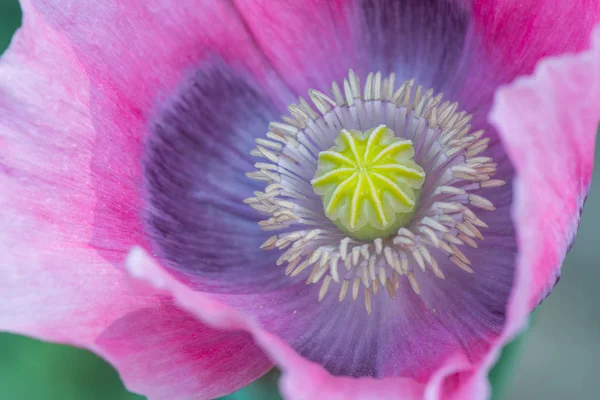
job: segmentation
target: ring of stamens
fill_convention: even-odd
[[[330,96],[315,90],[309,90],[309,97],[316,110],[303,98],[288,107],[291,116],[283,117],[283,122],[271,122],[266,138],[256,139],[257,147],[250,152],[263,160],[254,164],[257,170],[246,175],[250,178],[265,182],[266,186],[263,192],[258,191],[244,202],[268,217],[258,223],[264,230],[281,231],[265,241],[261,248],[284,250],[276,264],[285,266],[285,273],[293,277],[305,274],[307,284],[321,283],[318,300],[323,299],[333,286],[338,286],[338,300],[362,298],[368,313],[372,312],[372,297],[385,290],[394,299],[402,279],[406,279],[415,293],[420,295],[420,286],[414,270],[431,271],[437,278],[445,279],[437,259],[441,253],[464,272],[473,273],[471,262],[459,248],[466,245],[476,248],[483,237],[481,229],[488,226],[475,214],[474,209],[495,210],[494,205],[479,193],[484,189],[505,185],[504,181],[492,178],[496,172],[496,165],[491,158],[481,155],[487,148],[490,138],[484,138],[482,130],[471,132],[471,115],[458,109],[458,103],[442,102],[442,94],[434,96],[432,88],[426,91],[422,86],[415,87],[413,80],[405,82],[396,90],[394,73],[383,80],[381,73],[369,74],[362,89],[358,78],[351,70],[342,88],[333,82]],[[426,176],[418,208],[411,221],[389,239],[357,240],[348,236],[326,217],[319,197],[312,189],[311,182],[317,167],[319,153],[332,147],[341,129],[365,131],[381,124],[387,125],[401,138],[412,140],[415,150],[414,160],[425,170]],[[431,249],[442,250],[434,256]]]

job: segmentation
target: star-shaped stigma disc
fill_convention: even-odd
[[[425,177],[425,171],[413,161],[414,151],[412,141],[399,138],[384,124],[364,132],[345,129],[340,132],[334,147],[319,153],[317,170],[311,182],[315,192],[322,197],[325,213],[343,232],[357,240],[372,240],[378,238],[386,238],[394,234],[404,225],[409,222],[415,211],[419,196]]]

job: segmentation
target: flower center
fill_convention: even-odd
[[[248,177],[266,183],[264,191],[258,191],[244,202],[267,217],[258,224],[265,230],[278,232],[263,243],[262,248],[283,251],[276,264],[285,266],[286,275],[305,278],[308,284],[321,284],[318,296],[321,301],[330,291],[337,291],[340,303],[347,297],[364,302],[366,311],[371,314],[375,295],[386,292],[393,299],[404,281],[418,295],[421,291],[421,281],[432,278],[445,279],[445,272],[454,265],[467,274],[477,270],[461,246],[477,248],[487,224],[476,215],[475,208],[493,212],[496,208],[480,192],[506,184],[503,180],[493,179],[497,164],[489,157],[482,155],[490,143],[482,131],[471,132],[471,115],[458,109],[458,103],[441,102],[442,97],[407,80],[396,90],[394,73],[384,79],[380,73],[368,75],[363,89],[357,76],[351,70],[342,87],[333,82],[330,97],[316,90],[309,90],[309,97],[316,110],[304,99],[287,107],[291,115],[270,124],[266,138],[256,139],[257,146],[250,154],[263,159],[255,164],[256,171],[247,173]]]
[[[364,240],[373,240],[379,238],[387,238],[397,232],[399,228],[409,222],[414,213],[425,175],[423,169],[413,161],[414,150],[411,141],[397,138],[384,124],[363,133],[359,131],[343,129],[336,141],[336,145],[330,149],[319,153],[317,170],[311,182],[315,192],[322,197],[325,213],[341,230],[353,239]]]

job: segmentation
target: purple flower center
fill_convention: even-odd
[[[372,313],[372,296],[385,291],[393,299],[402,279],[406,279],[415,293],[420,294],[420,286],[415,274],[417,268],[423,272],[430,271],[440,280],[446,277],[438,261],[445,258],[467,273],[475,272],[469,259],[459,248],[465,245],[477,248],[477,241],[484,238],[480,229],[489,227],[475,214],[474,209],[493,211],[495,206],[480,193],[485,189],[502,186],[504,181],[492,178],[496,172],[496,162],[481,154],[487,149],[489,138],[482,138],[484,131],[471,132],[471,115],[458,109],[458,103],[442,102],[442,97],[408,80],[395,89],[394,74],[382,79],[381,73],[369,74],[363,89],[356,74],[351,71],[342,88],[333,82],[330,96],[310,89],[309,97],[316,110],[304,99],[288,107],[292,117],[284,117],[282,122],[272,122],[265,138],[256,139],[257,147],[251,151],[251,155],[264,159],[255,164],[257,171],[248,173],[247,177],[268,183],[263,192],[258,191],[244,202],[268,217],[258,223],[265,230],[282,231],[263,242],[262,248],[283,250],[277,265],[285,265],[285,273],[293,277],[305,274],[307,284],[320,284],[319,301],[334,289],[342,302],[351,291],[351,297],[356,300],[362,290],[367,313]],[[411,219],[403,224],[390,238],[388,233],[368,240],[338,227],[311,184],[319,163],[319,155],[329,152],[341,132],[371,130],[383,124],[390,128],[399,139],[410,140],[414,147],[414,161],[424,169],[426,177],[422,187],[418,206]],[[372,212],[368,199],[350,195],[358,199],[355,211],[363,213],[367,220]],[[390,187],[406,180],[406,176],[390,174]],[[392,201],[383,188],[381,199],[383,203]],[[358,192],[360,187],[349,188]]]

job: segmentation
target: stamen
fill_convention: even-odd
[[[263,230],[284,232],[270,237],[260,247],[264,249],[279,249],[282,253],[277,262],[291,278],[302,276],[308,284],[320,283],[319,302],[332,290],[336,292],[339,301],[344,301],[350,291],[353,301],[361,297],[367,312],[371,313],[380,292],[395,300],[404,279],[416,295],[420,295],[422,282],[417,281],[416,269],[421,280],[429,276],[444,280],[448,264],[441,263],[443,255],[458,268],[472,274],[478,269],[458,247],[465,246],[476,249],[488,225],[477,216],[476,210],[494,211],[496,207],[480,191],[503,186],[505,181],[493,178],[497,165],[492,158],[483,154],[490,142],[483,131],[470,132],[471,115],[459,110],[458,103],[442,102],[442,97],[408,80],[395,89],[395,76],[382,77],[380,73],[368,75],[362,88],[357,76],[351,71],[342,86],[334,83],[331,89],[332,97],[315,90],[308,91],[313,107],[304,99],[288,107],[290,115],[283,118],[283,122],[271,122],[265,139],[257,139],[252,155],[262,159],[247,177],[266,183],[264,192],[258,191],[244,202],[266,216],[259,224]]]

